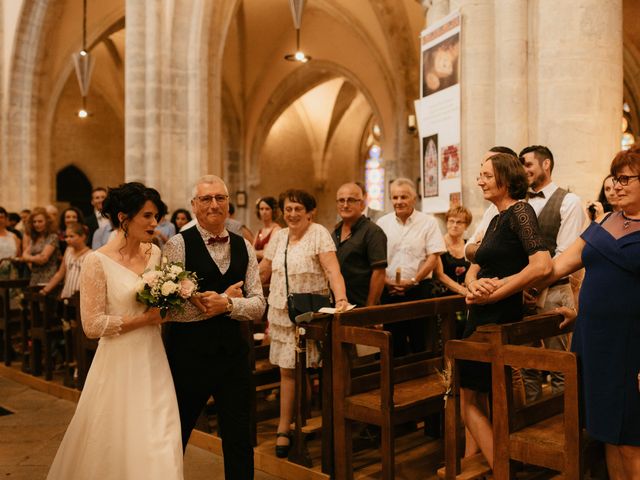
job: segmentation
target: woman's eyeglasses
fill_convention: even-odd
[[[622,186],[627,186],[632,178],[640,178],[640,175],[621,175],[616,177],[612,177],[612,181],[614,185],[618,183]]]

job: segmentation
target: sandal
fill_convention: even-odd
[[[277,445],[276,443],[275,449],[276,457],[281,458],[287,458],[290,450],[292,441],[292,437],[291,433],[287,433],[278,432],[276,435],[276,440],[281,437],[285,437],[289,439],[289,443],[286,445]]]

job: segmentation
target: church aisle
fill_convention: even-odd
[[[40,392],[29,387],[0,376],[0,477],[15,480],[37,480],[45,478],[68,424],[72,417],[75,409],[75,403]],[[184,463],[185,473],[185,480],[201,480],[215,478],[223,478],[223,462],[221,457],[200,448],[188,445]],[[255,480],[276,480],[277,477],[256,470]]]

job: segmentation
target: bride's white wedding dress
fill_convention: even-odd
[[[82,266],[81,291],[81,306],[83,327],[88,336],[101,338],[74,416],[67,430],[47,477],[52,480],[124,480],[159,479],[168,480],[183,479],[183,460],[179,414],[173,382],[162,341],[159,326],[148,326],[118,335],[123,316],[140,314],[146,308],[136,300],[136,286],[141,277],[100,252],[91,252]],[[154,246],[147,268],[152,268],[160,262],[160,250]]]

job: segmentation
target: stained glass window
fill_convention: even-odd
[[[368,195],[368,204],[370,208],[378,210],[384,210],[385,187],[384,180],[384,171],[381,146],[374,144],[368,149],[368,157],[365,161],[365,184]]]

